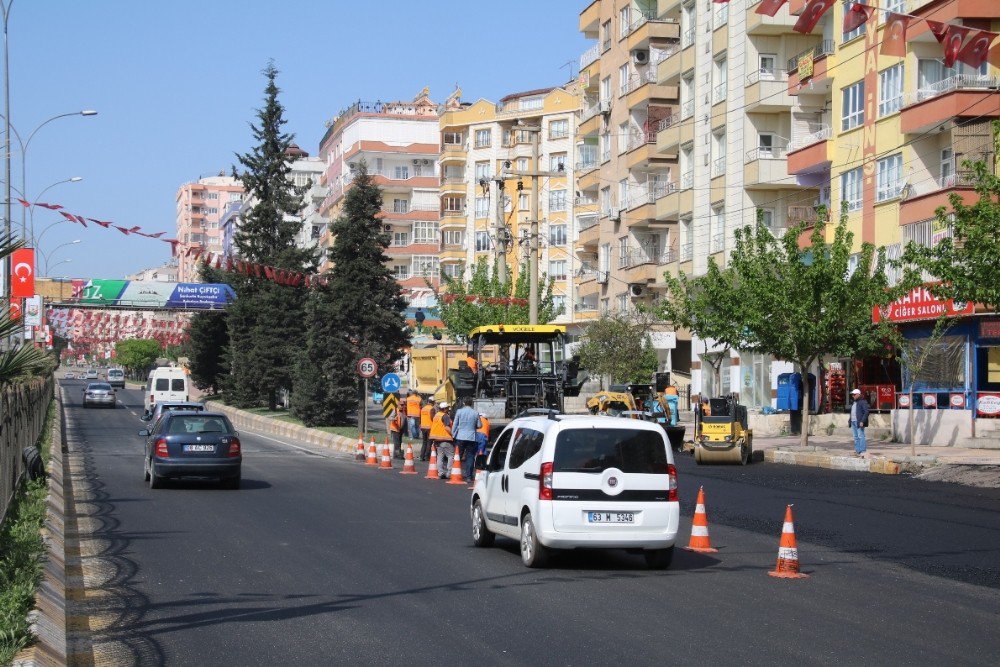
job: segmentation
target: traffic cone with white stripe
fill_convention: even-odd
[[[711,546],[708,526],[707,515],[705,507],[705,500],[703,487],[700,487],[697,498],[695,513],[693,519],[689,545],[684,549],[701,553],[715,553],[719,551]]]
[[[412,446],[412,443],[408,442],[405,451],[403,468],[400,474],[417,474],[414,462]]]
[[[366,466],[377,466],[378,464],[377,448],[373,435],[370,440],[367,458],[365,462]]]
[[[436,446],[432,445],[430,454],[428,471],[425,478],[428,479],[437,480],[438,478],[437,451]]]
[[[388,437],[387,436],[383,447],[379,469],[392,469],[391,447],[390,446]]]
[[[453,445],[454,448],[452,458],[452,463],[449,480],[445,483],[455,485],[465,485],[466,483],[462,475],[461,463],[459,450],[457,445]]]
[[[775,570],[767,572],[771,577],[788,578],[806,578],[810,576],[800,572],[792,510],[792,506],[790,503],[787,507],[780,540],[778,556]]]
[[[359,433],[359,437],[356,449],[355,459],[358,461],[363,462],[366,460],[364,443],[363,440],[363,434]]]

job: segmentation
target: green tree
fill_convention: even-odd
[[[609,379],[611,383],[648,383],[657,369],[657,357],[649,338],[652,322],[650,317],[643,313],[630,314],[611,314],[605,315],[588,325],[583,335],[579,352],[581,365],[593,374]]]
[[[385,252],[391,240],[381,221],[382,192],[369,175],[367,166],[363,160],[355,172],[340,215],[331,225],[330,231],[334,238],[328,257],[334,267],[325,286],[312,290],[304,357],[299,366],[300,382],[308,386],[308,394],[293,399],[293,408],[298,415],[315,423],[326,421],[342,421],[355,405],[358,383],[355,364],[362,357],[372,357],[384,371],[390,369],[409,342],[404,316],[405,303],[398,284],[387,265],[389,259]]]
[[[0,351],[0,387],[12,383],[29,376],[45,372],[50,366],[55,366],[49,360],[49,355],[30,344],[22,344],[8,349],[5,343],[23,330],[22,322],[11,318],[8,304],[4,303],[0,305],[0,347],[6,348]],[[15,240],[12,236],[0,234],[0,260],[2,260],[24,245],[22,241]]]
[[[198,312],[192,315],[188,329],[189,340],[184,346],[183,354],[188,357],[189,367],[193,383],[202,391],[209,391],[214,394],[222,387],[228,373],[228,348],[229,340],[227,311]],[[212,283],[223,282],[228,279],[228,275],[211,267],[207,264],[202,264],[199,270],[200,279],[204,282]]]
[[[278,72],[272,63],[263,71],[267,80],[264,105],[257,113],[257,123],[250,126],[256,144],[248,153],[237,155],[242,171],[233,170],[242,182],[250,205],[244,209],[234,241],[239,256],[248,262],[286,270],[312,272],[316,265],[316,251],[295,247],[295,236],[301,225],[295,218],[301,212],[304,187],[296,187],[289,181],[290,165],[285,154],[294,136],[283,131],[285,109],[278,100],[279,90],[275,82]],[[294,390],[295,363],[305,343],[303,322],[307,290],[248,275],[233,274],[231,283],[238,296],[227,312],[230,371],[225,383],[227,400],[240,407],[265,406],[276,409],[279,389]]]
[[[151,367],[162,352],[162,346],[160,342],[152,339],[129,339],[116,342],[115,347],[115,361],[128,371],[138,373],[144,373]]]
[[[526,265],[522,266],[515,281],[503,283],[498,280],[495,261],[491,264],[485,257],[480,257],[473,267],[469,280],[442,276],[443,289],[438,292],[438,307],[446,332],[457,340],[464,340],[472,329],[489,324],[529,324],[529,309],[526,301],[530,294],[530,283]],[[552,291],[553,281],[544,278],[539,281],[539,324],[548,323],[562,312],[554,306]]]
[[[902,264],[909,269],[909,282],[915,284],[921,283],[919,272],[924,271],[940,282],[928,288],[938,298],[982,304],[995,311],[1000,309],[1000,272],[997,268],[1000,251],[1000,178],[996,173],[996,153],[986,153],[988,160],[964,161],[963,166],[971,177],[978,199],[969,206],[958,193],[949,195],[951,210],[941,206],[936,212],[937,221],[942,228],[950,228],[951,234],[932,247],[921,246],[911,242],[903,253]],[[993,121],[994,145],[1000,151],[1000,121]]]

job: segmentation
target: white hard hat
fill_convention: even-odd
[[[449,407],[449,405],[446,401],[442,401],[441,403],[440,401],[439,407],[444,409]]]
[[[856,388],[851,391],[852,395],[859,395],[862,393],[860,389]]]

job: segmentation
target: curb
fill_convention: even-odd
[[[210,406],[211,410],[221,412],[227,415],[238,430],[247,429],[266,435],[273,435],[296,439],[309,444],[326,448],[338,453],[354,456],[358,440],[322,431],[317,429],[286,422],[269,417],[250,413],[221,403],[217,401],[205,401],[206,407]]]
[[[800,452],[778,449],[771,449],[764,452],[764,459],[769,462],[850,471],[892,475],[899,475],[903,470],[901,463],[882,457],[866,459],[849,456],[843,456],[812,452]]]

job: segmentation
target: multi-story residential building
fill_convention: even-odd
[[[427,283],[437,284],[439,277],[439,215],[437,159],[438,155],[438,111],[426,88],[412,101],[387,102],[357,102],[333,119],[320,143],[320,155],[326,167],[319,184],[328,190],[318,210],[328,223],[340,214],[346,193],[361,162],[365,161],[369,172],[383,191],[383,219],[386,231],[391,234],[391,243],[387,251],[391,267],[410,305],[424,302],[430,292]],[[334,241],[325,229],[320,238],[321,245],[328,246]]]
[[[182,243],[178,271],[178,280],[182,282],[198,281],[195,259],[182,250],[189,248],[196,248],[208,253],[221,253],[223,248],[223,236],[220,224],[222,213],[230,202],[242,200],[244,190],[238,180],[220,174],[214,177],[202,178],[197,181],[182,185],[176,192],[176,238]]]
[[[474,103],[461,103],[456,92],[447,102],[440,119],[441,227],[443,236],[440,257],[442,271],[451,276],[465,276],[481,257],[492,263],[503,255],[499,241],[505,234],[510,240],[504,260],[513,279],[528,262],[531,207],[531,178],[517,173],[535,171],[551,173],[538,179],[539,272],[553,281],[553,298],[561,313],[554,321],[570,324],[596,312],[596,304],[576,301],[573,277],[581,267],[573,251],[576,235],[574,220],[575,201],[571,168],[576,157],[575,130],[579,96],[572,86],[541,89],[508,95],[497,104],[482,99]],[[535,132],[517,129],[521,126],[539,128],[537,165],[532,159]],[[502,223],[498,221],[498,181],[503,182]]]
[[[126,280],[141,281],[170,282],[177,282],[179,269],[177,261],[175,260],[160,266],[144,269],[132,274],[126,276]]]

